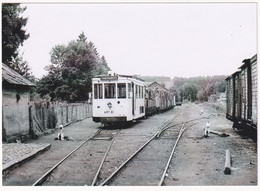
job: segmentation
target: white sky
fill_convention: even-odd
[[[38,78],[47,73],[44,69],[45,66],[50,64],[50,52],[52,47],[59,44],[63,44],[67,45],[69,41],[77,39],[79,34],[83,31],[89,40],[95,44],[99,53],[105,56],[110,67],[114,71],[120,74],[160,75],[167,76],[172,78],[176,76],[185,77],[215,75],[229,75],[236,71],[244,59],[252,57],[257,51],[257,25],[256,3],[166,3],[154,4],[150,3],[142,4],[39,4],[24,4],[27,8],[23,15],[29,19],[25,29],[30,33],[30,38],[26,40],[22,49],[24,53],[24,59],[27,60],[34,74]]]

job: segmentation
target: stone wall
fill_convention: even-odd
[[[16,137],[18,137],[26,139],[29,135],[29,112],[28,108],[29,98],[29,87],[23,87],[15,86],[17,87],[9,86],[5,86],[2,90],[2,126],[2,136],[3,140],[7,140],[13,139]]]

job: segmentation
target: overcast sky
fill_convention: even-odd
[[[257,52],[256,3],[189,3],[153,4],[148,4],[22,4],[28,8],[22,15],[29,18],[25,29],[30,33],[30,38],[26,40],[21,50],[24,52],[24,59],[27,60],[35,76],[39,78],[43,75],[47,73],[44,69],[45,66],[50,64],[50,51],[55,45],[62,44],[67,45],[69,41],[76,40],[81,32],[84,32],[88,39],[96,45],[98,52],[106,57],[108,64],[112,70],[120,74],[156,75],[173,77],[177,76],[182,77],[217,75],[228,75],[236,71],[241,64],[243,59],[252,57]]]

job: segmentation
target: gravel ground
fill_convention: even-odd
[[[207,120],[196,121],[193,126],[189,126],[183,135],[176,149],[175,154],[169,168],[168,175],[164,182],[164,185],[171,186],[199,186],[232,185],[254,186],[257,185],[257,144],[247,137],[232,129],[232,123],[226,119],[223,113],[219,115],[214,115],[210,117],[210,129],[222,132],[228,133],[230,137],[221,137],[217,135],[211,135],[207,138],[203,138],[203,132]],[[138,148],[145,142],[165,123],[173,116],[180,115],[175,119],[176,123],[220,112],[217,108],[209,104],[184,104],[164,113],[152,116],[140,121],[129,127],[122,127],[120,133],[115,140],[111,149],[107,157],[99,179],[103,180],[117,167]],[[33,141],[33,144],[52,144],[51,148],[46,152],[29,161],[22,166],[12,171],[8,176],[3,178],[3,185],[30,185],[53,165],[85,139],[96,132],[99,128],[100,124],[92,122],[92,119],[87,119],[64,128],[64,134],[73,137],[75,141],[54,141],[56,134],[44,136],[37,140]],[[94,173],[96,167],[95,158],[89,156],[98,156],[102,154],[100,149],[104,150],[108,142],[104,141],[104,145],[101,144],[97,145],[90,144],[84,148],[86,153],[89,157],[84,157],[84,152],[75,155],[75,162],[67,162],[68,168],[64,170],[57,170],[53,177],[57,176],[61,177],[60,182],[56,185],[77,185],[77,177],[82,181],[89,176]],[[128,181],[126,175],[115,185],[147,185],[140,176],[135,176],[141,169],[146,170],[150,164],[155,169],[157,164],[161,165],[167,156],[165,155],[162,160],[156,156],[157,152],[153,154],[147,151],[147,156],[143,155],[142,160],[148,162],[141,164],[133,163],[136,169],[131,171],[130,181]],[[224,175],[225,150],[230,148],[232,159],[232,170],[231,175]],[[165,146],[165,140],[157,144],[151,144],[155,151]],[[62,183],[62,177],[66,177],[75,175],[73,180]],[[147,174],[146,177],[151,175],[150,182],[157,179],[153,176],[160,172],[154,171],[154,174]],[[84,163],[87,161],[94,164],[91,167]],[[200,110],[204,110],[204,114],[200,115]],[[85,166],[80,168],[81,161]],[[150,163],[152,159],[155,163]],[[85,161],[79,158],[83,157]]]
[[[47,144],[30,144],[14,143],[11,143],[7,144],[2,144],[2,164],[3,166],[13,162],[18,161],[23,159],[29,155],[31,155],[37,152],[43,148],[44,148],[49,145]]]
[[[187,128],[182,137],[177,147],[175,156],[172,161],[169,171],[169,175],[165,181],[165,185],[192,186],[198,186],[202,185],[206,186],[248,186],[257,185],[257,144],[247,137],[239,132],[232,129],[232,122],[226,119],[225,116],[220,113],[220,115],[214,115],[209,118],[210,125],[210,129],[228,134],[230,135],[227,137],[221,137],[211,133],[207,139],[203,137],[206,122]],[[203,109],[205,117],[211,113],[215,113],[219,112],[208,104],[187,104],[189,105],[183,106],[192,111],[190,118],[195,118],[199,116],[201,109]],[[231,153],[232,166],[230,175],[224,174],[225,157],[225,153],[228,148]]]

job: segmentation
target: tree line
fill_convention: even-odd
[[[176,92],[176,98],[178,102],[181,102],[186,99],[187,100],[193,102],[197,100],[202,102],[207,101],[211,95],[217,94],[225,92],[225,88],[226,84],[225,80],[227,76],[223,75],[219,75],[217,76],[198,77],[184,78],[180,77],[176,77],[173,79],[174,83],[174,87],[173,88]]]

